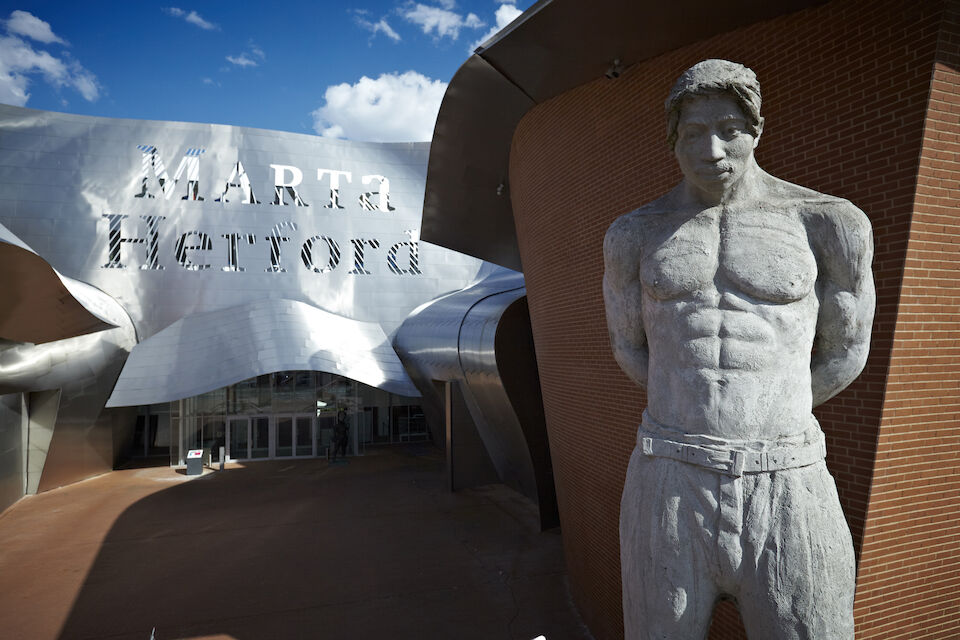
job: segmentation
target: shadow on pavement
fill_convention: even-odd
[[[435,450],[390,448],[336,466],[321,460],[260,462],[199,477],[156,492],[127,508],[107,534],[63,627],[59,638],[148,638],[155,626],[157,639],[212,637],[237,639],[278,638],[370,639],[503,638],[560,640],[589,638],[569,600],[559,531],[539,533],[536,508],[500,484],[452,494],[445,490],[442,455]]]

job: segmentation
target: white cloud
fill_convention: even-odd
[[[21,75],[10,73],[0,65],[0,103],[18,106],[25,106],[29,98],[27,91],[27,78]]]
[[[324,105],[312,112],[315,131],[325,137],[381,142],[426,141],[431,139],[441,101],[448,84],[413,71],[383,74],[375,80],[364,76],[354,84],[343,83],[326,88]]]
[[[49,44],[56,43],[66,45],[67,42],[53,33],[50,24],[25,11],[19,10],[14,10],[6,22],[7,31],[12,34],[22,35],[45,44]]]
[[[375,23],[358,16],[356,19],[358,25],[370,31],[374,36],[378,33],[382,33],[395,42],[399,42],[402,38],[397,33],[387,22],[385,18],[381,18],[378,22]]]
[[[233,64],[242,68],[249,67],[255,67],[259,65],[258,59],[262,61],[265,57],[264,51],[257,45],[250,41],[246,51],[236,56],[226,56],[226,60]]]
[[[256,60],[252,60],[244,53],[242,53],[238,56],[227,56],[227,61],[232,63],[240,67],[253,67],[257,66]]]
[[[248,57],[246,53],[242,53],[238,56],[226,56],[226,60],[227,60],[233,64],[242,67],[254,66],[258,66],[258,63],[254,60]]]
[[[419,25],[425,34],[429,34],[435,31],[438,38],[449,37],[456,41],[462,28],[479,28],[486,25],[477,15],[470,13],[465,16],[443,8],[416,3],[407,5],[405,9],[401,10],[403,17],[410,22]]]
[[[499,6],[495,14],[496,25],[489,30],[486,34],[470,45],[469,52],[471,53],[477,48],[523,13],[512,3],[505,3]]]
[[[91,102],[98,99],[100,92],[100,86],[95,75],[74,60],[57,58],[46,51],[34,49],[32,45],[15,35],[0,36],[0,102],[24,107],[29,99],[28,87],[33,75],[39,75],[49,84],[57,88],[69,87],[80,93],[83,98]]]
[[[205,30],[219,30],[218,25],[210,22],[201,17],[196,11],[192,10],[188,12],[182,9],[175,7],[167,7],[162,10],[172,16],[182,18],[187,22]]]
[[[95,75],[83,68],[79,64],[75,64],[72,70],[72,75],[70,83],[86,100],[92,102],[98,100],[100,88]]]

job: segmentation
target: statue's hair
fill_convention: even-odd
[[[735,98],[746,117],[748,130],[756,137],[760,134],[762,120],[760,116],[761,99],[760,88],[755,72],[741,64],[719,59],[709,59],[700,62],[689,68],[678,78],[665,103],[667,118],[667,142],[670,149],[674,149],[677,138],[677,128],[683,102],[687,97],[723,93],[727,93]]]

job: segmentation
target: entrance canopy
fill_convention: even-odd
[[[131,351],[107,407],[144,405],[166,402],[196,395],[264,374],[286,370],[310,370],[338,374],[395,394],[419,397],[419,393],[405,371],[380,324],[354,320],[324,311],[306,303],[283,299],[264,299],[252,303],[185,317],[140,343]]]

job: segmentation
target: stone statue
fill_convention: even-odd
[[[780,180],[761,170],[753,156],[763,129],[759,84],[752,70],[726,60],[706,60],[683,72],[667,99],[668,139],[684,176],[681,183],[666,195],[616,220],[605,235],[604,299],[615,359],[630,378],[647,390],[649,400],[628,469],[621,504],[620,538],[626,639],[705,639],[715,604],[719,599],[735,599],[750,639],[853,639],[854,553],[833,480],[824,464],[824,438],[811,410],[849,385],[866,364],[875,301],[872,273],[872,231],[867,217],[852,203]]]

